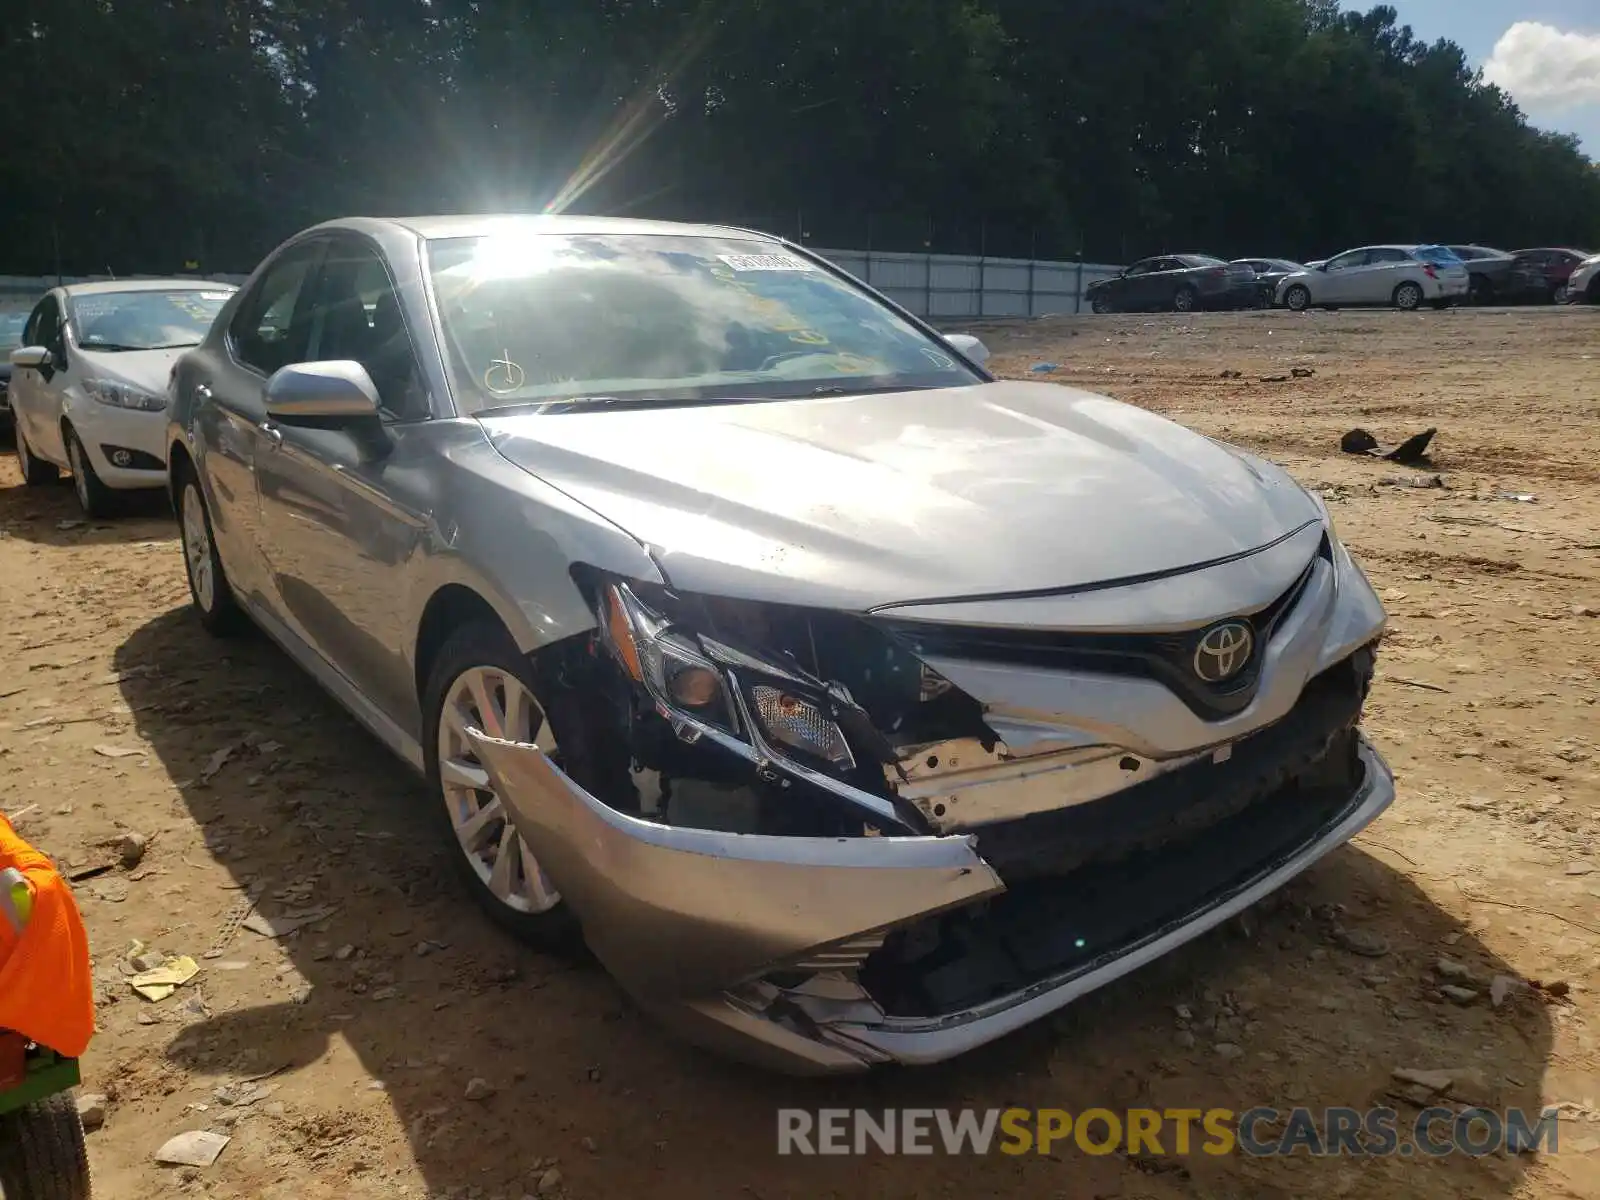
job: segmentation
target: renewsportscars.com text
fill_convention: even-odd
[[[1224,1108],[1088,1109],[1076,1113],[1063,1109],[779,1109],[777,1115],[777,1150],[780,1155],[846,1156],[873,1153],[905,1155],[1015,1155],[1078,1152],[1089,1155],[1171,1156],[1244,1154],[1259,1157],[1302,1154],[1310,1157],[1367,1156],[1435,1157],[1557,1150],[1558,1120],[1554,1112],[1527,1113],[1522,1110],[1428,1108],[1408,1119],[1392,1108],[1281,1109],[1258,1107],[1240,1112]]]

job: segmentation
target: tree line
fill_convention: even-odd
[[[128,0],[21,0],[22,19],[0,23],[14,134],[0,167],[4,273],[242,271],[293,230],[331,215],[552,210],[748,223],[821,245],[1120,260],[1165,250],[1312,257],[1371,240],[1475,241],[1508,247],[1553,244],[1600,247],[1600,173],[1572,137],[1540,131],[1448,41],[1420,42],[1386,5],[1355,15],[1331,0]]]

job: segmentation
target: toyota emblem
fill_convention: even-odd
[[[1242,622],[1231,621],[1219,624],[1206,631],[1196,647],[1193,662],[1195,674],[1204,682],[1214,684],[1226,682],[1242,672],[1251,659],[1254,639],[1251,628]]]

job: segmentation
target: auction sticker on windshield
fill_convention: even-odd
[[[815,270],[814,265],[802,259],[783,254],[758,254],[754,255],[718,255],[719,259],[736,272],[769,271],[807,272]]]

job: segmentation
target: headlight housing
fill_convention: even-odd
[[[84,382],[83,387],[89,398],[103,405],[135,411],[156,412],[164,411],[167,404],[166,397],[121,381],[91,379]]]
[[[733,737],[761,756],[779,757],[797,764],[850,771],[857,763],[839,719],[837,698],[795,669],[763,659],[701,636],[648,607],[629,584],[614,580],[603,585],[600,596],[602,640],[625,673],[648,694],[660,714],[680,729]]]

